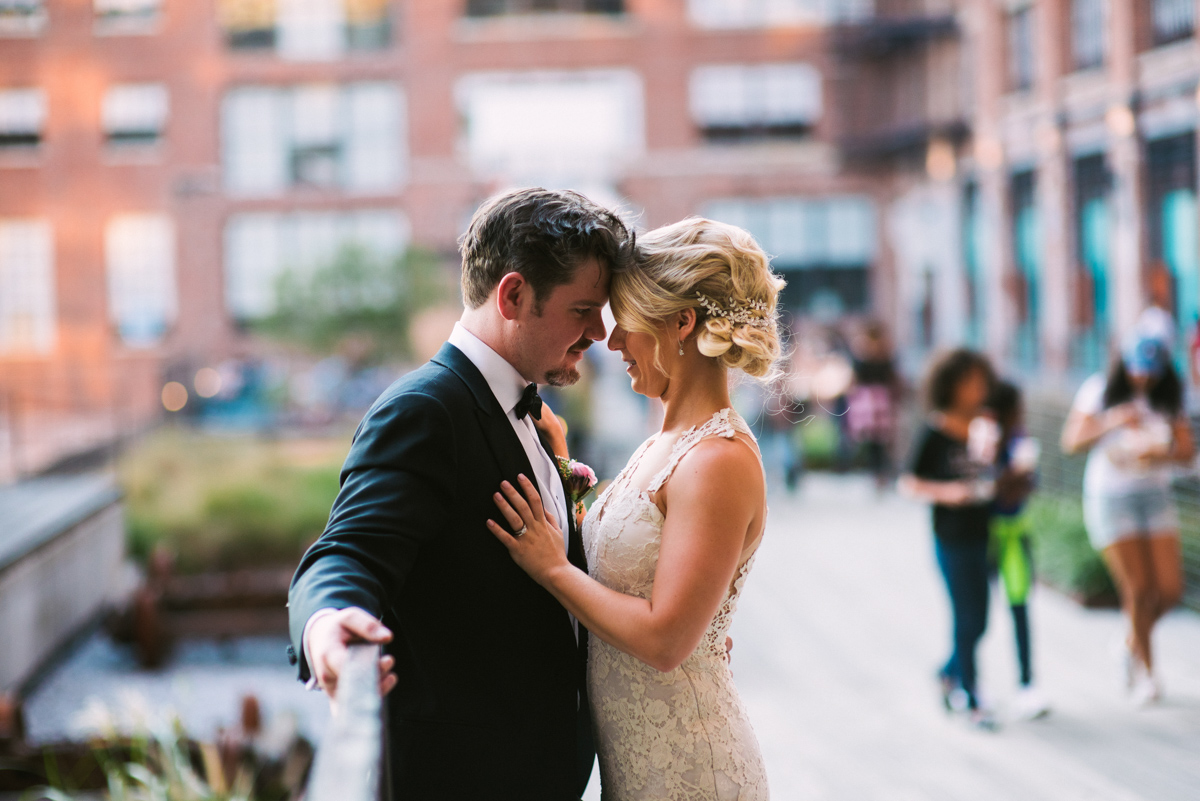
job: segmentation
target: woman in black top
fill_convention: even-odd
[[[968,442],[972,422],[981,417],[994,376],[986,356],[961,348],[942,357],[931,369],[928,385],[930,415],[917,438],[915,451],[907,474],[901,479],[901,488],[911,496],[931,502],[936,556],[946,583],[953,614],[953,649],[950,657],[940,672],[944,701],[948,709],[956,708],[955,696],[961,696],[975,726],[992,729],[994,722],[987,710],[981,708],[976,691],[976,647],[986,628],[989,585],[988,544],[991,489],[987,480],[993,453],[969,453]]]

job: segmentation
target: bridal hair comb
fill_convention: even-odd
[[[752,300],[744,302],[730,301],[728,305],[724,305],[699,292],[696,296],[698,301],[706,310],[710,316],[726,318],[733,324],[743,324],[765,329],[770,327],[772,323],[768,310],[767,304],[763,301]]]

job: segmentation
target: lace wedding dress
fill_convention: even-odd
[[[765,801],[768,797],[766,774],[755,735],[735,687],[725,651],[725,639],[760,537],[743,554],[734,582],[696,650],[677,669],[664,674],[593,636],[589,642],[588,682],[601,769],[603,800],[612,801]],[[651,597],[665,517],[649,497],[666,483],[684,455],[707,436],[734,437],[740,432],[754,439],[744,420],[729,408],[679,437],[664,467],[643,491],[630,482],[642,457],[653,439],[642,445],[626,467],[598,499],[585,519],[582,532],[591,576],[609,588],[643,598]]]

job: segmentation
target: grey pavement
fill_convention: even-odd
[[[1004,726],[995,734],[974,731],[942,712],[932,677],[948,646],[949,614],[933,556],[926,508],[891,495],[878,500],[866,481],[812,475],[796,497],[773,497],[768,531],[734,623],[734,673],[763,747],[775,801],[1192,801],[1200,798],[1200,615],[1180,610],[1163,621],[1156,639],[1167,696],[1161,706],[1146,710],[1132,708],[1123,698],[1111,649],[1124,628],[1117,612],[1085,610],[1055,592],[1039,587],[1031,603],[1037,679],[1056,707],[1049,718],[1033,722],[1013,721],[1008,711],[1016,676],[1010,621],[996,594],[981,659],[983,690],[995,704]],[[301,689],[282,657],[283,639],[190,644],[181,649],[168,670],[152,673],[138,669],[124,652],[96,636],[77,652],[36,691],[28,706],[31,734],[40,741],[81,734],[95,723],[100,703],[121,717],[136,717],[141,709],[175,709],[198,737],[233,722],[241,693],[257,693],[268,716],[294,716],[302,730],[314,737],[328,720],[324,697]],[[585,801],[599,800],[599,781],[592,781]]]
[[[1003,726],[996,734],[976,731],[942,711],[934,681],[935,670],[948,652],[950,614],[934,560],[926,507],[892,495],[877,499],[867,481],[812,475],[796,497],[773,497],[768,533],[744,592],[734,627],[734,672],[764,750],[774,801],[1194,801],[1200,798],[1200,615],[1184,610],[1171,613],[1155,635],[1166,699],[1153,709],[1135,709],[1124,698],[1113,650],[1124,629],[1118,612],[1086,610],[1054,591],[1038,587],[1031,602],[1036,680],[1055,705],[1050,717],[1029,723],[1015,720],[1009,709],[1017,678],[1011,621],[997,591],[993,593],[989,630],[981,649],[982,691],[997,710]]]

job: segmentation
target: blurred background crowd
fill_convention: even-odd
[[[123,622],[111,623],[153,664],[166,633],[275,633],[271,608],[301,552],[322,530],[353,425],[386,385],[436,352],[459,314],[457,238],[481,200],[521,184],[571,188],[618,208],[642,230],[698,214],[749,229],[788,282],[781,301],[790,342],[782,376],[771,385],[739,384],[735,401],[760,438],[770,481],[779,493],[801,491],[811,471],[869,471],[880,493],[891,492],[926,410],[917,391],[930,359],[951,348],[971,347],[1025,392],[1025,431],[1043,443],[1032,515],[1041,578],[1088,602],[1112,602],[1113,581],[1083,532],[1083,460],[1056,447],[1076,389],[1150,324],[1182,383],[1185,414],[1200,404],[1200,210],[1197,206],[1200,60],[1194,0],[21,0],[0,0],[0,518],[0,641],[23,642],[0,660],[0,694],[19,700],[54,652],[112,599],[136,597]],[[573,453],[610,478],[656,424],[656,409],[630,391],[619,357],[598,346],[589,351],[581,384],[546,395],[568,424]],[[86,484],[97,468],[115,468],[122,506],[113,537],[82,553],[67,579],[4,589],[4,573],[34,552],[29,543],[72,531],[87,514],[119,504],[106,483]],[[1200,483],[1183,470],[1170,488],[1180,516],[1186,604],[1200,607]],[[49,591],[78,595],[37,631],[10,611]],[[125,570],[124,547],[140,567]]]

